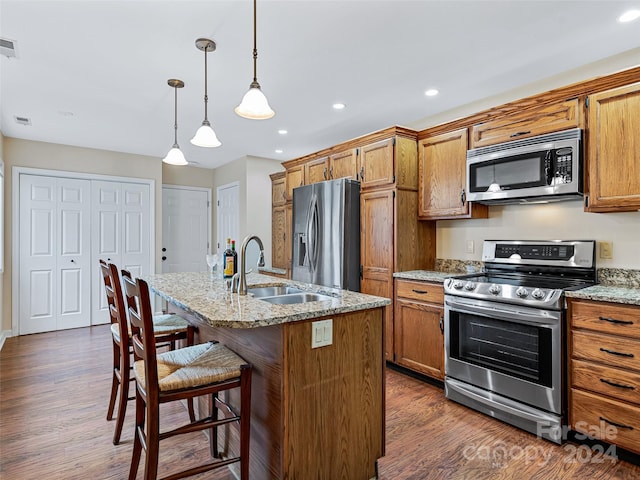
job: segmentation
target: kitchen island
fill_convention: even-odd
[[[249,295],[241,296],[229,292],[223,279],[211,279],[207,273],[167,273],[146,277],[152,291],[168,302],[169,311],[180,314],[197,327],[197,342],[217,340],[235,351],[253,366],[250,469],[251,479],[286,479],[367,480],[376,477],[376,462],[384,453],[384,367],[383,344],[384,307],[390,303],[389,299],[284,280],[258,274],[249,274],[246,279],[249,287],[286,285],[328,296],[324,300],[288,305],[272,304]],[[331,320],[331,345],[312,348],[315,321]],[[237,445],[236,428],[230,428],[231,442],[222,434],[220,449],[223,454],[233,456]],[[322,328],[320,334],[328,335],[329,330]]]

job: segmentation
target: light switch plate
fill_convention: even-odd
[[[474,253],[474,241],[472,240],[468,240],[466,243],[466,253]]]
[[[311,347],[314,348],[331,345],[332,343],[332,328],[333,320],[331,319],[325,320],[312,322],[312,332]]]
[[[599,257],[602,259],[612,259],[612,243],[610,242],[602,241],[600,242],[599,243]]]

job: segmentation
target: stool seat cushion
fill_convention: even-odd
[[[157,355],[158,382],[160,391],[164,392],[199,386],[223,381],[240,376],[242,364],[247,364],[243,359],[226,347],[218,343],[210,342],[161,353]],[[136,381],[146,389],[144,362],[140,360],[134,363],[134,372]]]
[[[166,335],[183,331],[185,331],[190,324],[187,320],[178,315],[172,314],[163,314],[159,315],[154,315],[153,318],[154,333],[157,335]],[[111,323],[111,331],[116,341],[120,340],[119,328],[117,323]],[[131,337],[131,330],[129,325],[129,337]]]

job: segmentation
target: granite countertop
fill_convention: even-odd
[[[320,286],[287,280],[279,280],[275,277],[254,273],[247,275],[248,288],[260,286],[279,286],[284,285],[296,287],[304,291],[329,295],[332,299],[297,304],[285,305],[272,304],[252,297],[251,295],[241,296],[228,291],[224,280],[220,278],[212,279],[207,272],[188,272],[158,274],[145,277],[152,292],[171,303],[187,311],[203,321],[215,327],[244,328],[253,328],[292,322],[386,306],[392,303],[390,299],[343,290],[334,289]]]
[[[611,285],[601,284],[579,290],[565,292],[565,296],[569,298],[584,299],[603,302],[608,302],[635,305],[640,306],[640,288],[632,288],[615,285]]]
[[[466,273],[457,273],[437,271],[419,270],[412,270],[414,271],[397,272],[392,275],[396,278],[418,281],[425,281],[437,283],[443,283],[446,278],[456,277],[457,276],[466,275]]]
[[[269,273],[273,273],[279,275],[287,275],[287,270],[274,267],[262,267],[258,268],[258,273],[264,273],[268,275]]]

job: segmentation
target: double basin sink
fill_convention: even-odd
[[[259,300],[274,304],[295,304],[326,300],[332,300],[331,296],[310,292],[305,292],[297,288],[288,286],[273,286],[269,287],[262,287],[248,288],[246,293],[253,295],[253,297]]]

